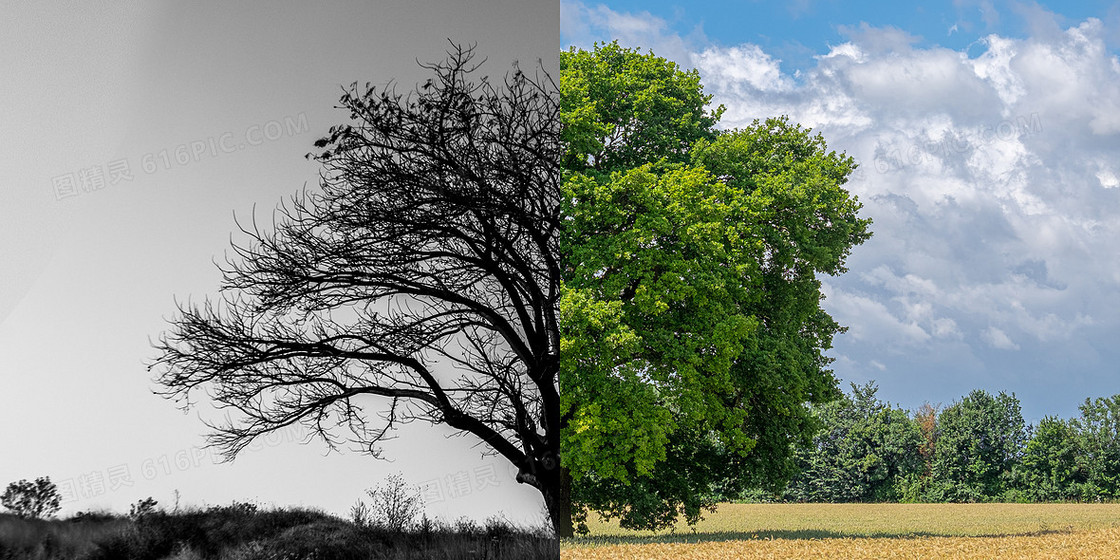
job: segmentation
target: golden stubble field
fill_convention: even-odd
[[[717,512],[700,523],[694,531],[683,524],[673,532],[645,533],[619,530],[617,524],[589,523],[591,535],[561,542],[561,558],[595,560],[618,559],[690,559],[703,560],[746,559],[923,559],[940,558],[963,559],[1120,559],[1120,504],[722,504]]]

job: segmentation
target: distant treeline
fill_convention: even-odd
[[[750,491],[740,497],[748,500],[806,502],[1024,502],[1117,500],[1120,496],[1120,395],[1083,402],[1080,416],[1068,420],[1048,415],[1036,425],[1025,425],[1017,397],[1003,393],[994,396],[983,390],[976,390],[944,409],[926,404],[911,413],[876,398],[877,387],[871,382],[861,386],[852,384],[852,393],[813,409],[822,426],[810,443],[799,448],[796,459],[799,470],[782,492]]]

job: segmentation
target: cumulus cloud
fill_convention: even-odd
[[[890,26],[876,28],[869,25],[865,22],[861,22],[858,26],[839,25],[838,30],[840,34],[849,38],[851,43],[860,45],[862,49],[868,51],[872,54],[888,54],[908,51],[913,43],[918,42],[918,38],[900,29]]]
[[[900,349],[917,345],[929,340],[931,336],[918,321],[912,318],[900,317],[892,311],[890,302],[885,302],[871,296],[838,289],[827,282],[822,282],[822,291],[833,313],[842,316],[856,316],[860,318],[859,322],[851,323],[847,335],[858,341],[873,343],[884,343],[893,348]]]
[[[850,41],[833,47],[799,81],[781,74],[776,64],[757,46],[711,47],[692,57],[717,101],[726,105],[725,126],[743,126],[758,118],[784,113],[824,134],[830,145],[846,152],[862,164],[849,188],[861,197],[879,235],[856,252],[849,275],[834,280],[832,310],[845,324],[860,324],[857,338],[918,342],[944,337],[961,338],[1000,349],[1020,348],[1013,340],[1053,341],[1074,335],[1080,327],[1114,322],[1112,309],[1102,304],[1115,298],[1120,267],[1115,241],[1120,234],[1115,153],[1120,144],[1120,65],[1105,47],[1101,22],[1091,19],[1057,33],[1022,40],[989,35],[978,57],[940,47],[914,48],[914,39],[898,29],[863,26],[844,30]],[[1031,12],[1041,30],[1044,14]]]
[[[990,327],[982,332],[982,339],[995,348],[1005,350],[1018,350],[1020,347],[1011,340],[1006,333],[995,327]]]
[[[704,41],[702,30],[695,30],[692,37],[684,38],[670,29],[669,22],[648,12],[633,13],[616,11],[602,4],[588,5],[578,0],[561,0],[561,33],[575,46],[589,50],[594,43],[616,40],[625,47],[640,48],[643,52],[651,50],[661,56],[685,65],[689,64],[692,52],[696,49],[695,45]]]
[[[689,50],[674,60],[700,70],[706,91],[727,108],[721,126],[742,127],[755,120],[783,114],[823,135],[831,147],[853,156],[860,165],[847,187],[861,199],[876,235],[852,254],[848,274],[825,280],[825,308],[851,330],[838,339],[837,373],[856,376],[907,371],[891,361],[919,355],[941,359],[951,353],[972,371],[1005,371],[1013,366],[1008,355],[1068,355],[1075,346],[1086,359],[1112,350],[1085,346],[1088,341],[1109,340],[1120,322],[1120,158],[1120,60],[1108,50],[1109,32],[1101,21],[1092,18],[1061,28],[1053,14],[1028,6],[1021,9],[1033,32],[1026,39],[989,35],[965,51],[921,46],[902,30],[861,25],[842,29],[845,39],[796,75],[784,74],[777,59],[757,45],[718,46],[668,38],[667,26],[651,25],[653,40]],[[988,20],[999,21],[990,2],[959,2],[962,9],[980,9]]]
[[[793,86],[792,80],[781,72],[778,60],[773,58],[756,45],[743,45],[724,49],[709,48],[698,54],[693,54],[690,58],[693,66],[703,70],[706,86],[722,92],[732,92],[739,97],[752,91],[765,92],[789,91]]]

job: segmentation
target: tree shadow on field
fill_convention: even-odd
[[[1062,529],[1045,529],[1012,533],[1000,533],[965,535],[930,532],[843,532],[823,530],[770,530],[748,531],[684,532],[649,535],[619,535],[574,537],[570,542],[576,545],[592,545],[680,543],[717,542],[752,540],[813,540],[866,538],[871,539],[908,539],[945,537],[994,538],[1007,538],[1037,536],[1072,532],[1072,527]]]

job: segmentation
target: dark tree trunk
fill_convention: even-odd
[[[571,485],[571,477],[569,471],[566,467],[561,467],[560,478],[560,484],[558,502],[556,505],[556,513],[553,515],[554,523],[557,529],[557,534],[562,538],[570,538],[574,536],[574,530],[572,516]]]
[[[557,535],[562,538],[570,538],[575,534],[572,522],[571,497],[571,481],[568,469],[557,465],[557,469],[548,469],[547,474],[542,477],[543,486],[541,490],[553,528]]]

